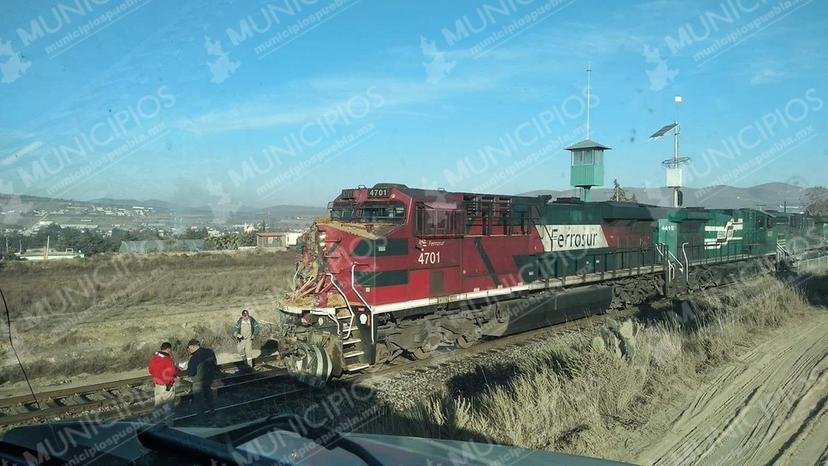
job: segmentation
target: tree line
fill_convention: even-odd
[[[235,249],[242,246],[256,246],[256,240],[255,233],[226,233],[216,236],[210,236],[206,227],[188,230],[183,234],[171,236],[162,236],[154,229],[138,229],[128,230],[115,227],[109,235],[97,230],[89,230],[50,224],[32,235],[12,234],[6,234],[0,243],[0,253],[3,257],[14,258],[21,252],[26,252],[33,249],[44,248],[48,245],[51,251],[64,251],[69,249],[87,256],[105,253],[117,252],[124,241],[134,241],[180,239],[190,239],[205,240],[204,248],[209,250],[226,249]]]

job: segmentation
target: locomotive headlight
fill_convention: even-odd
[[[359,315],[359,320],[360,324],[365,325],[367,324],[368,318],[366,314],[363,313]]]

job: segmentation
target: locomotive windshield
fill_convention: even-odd
[[[349,202],[335,203],[331,209],[331,218],[338,221],[352,223],[388,223],[401,224],[405,222],[405,205],[399,201],[368,201],[370,202],[358,203]]]

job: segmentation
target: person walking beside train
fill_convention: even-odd
[[[192,408],[199,414],[212,412],[214,407],[213,400],[213,393],[211,387],[219,371],[215,354],[212,349],[201,347],[200,341],[196,339],[191,339],[188,343],[187,349],[190,355],[190,358],[187,364],[187,374],[192,380]]]
[[[236,323],[234,329],[234,336],[237,340],[237,351],[251,368],[253,365],[253,351],[252,342],[255,337],[259,335],[260,331],[260,326],[256,319],[249,315],[249,310],[242,310],[241,316]]]
[[[165,406],[175,400],[175,378],[180,373],[171,354],[172,347],[169,342],[163,342],[160,347],[160,350],[154,353],[149,362],[148,367],[148,372],[152,377],[154,384],[154,405],[156,409],[162,408],[167,409],[172,407]]]

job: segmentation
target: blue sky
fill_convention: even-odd
[[[0,191],[82,199],[109,197],[170,200],[195,205],[324,204],[343,188],[389,180],[415,186],[511,193],[568,187],[569,158],[563,147],[584,138],[586,66],[593,67],[590,137],[613,148],[606,156],[607,185],[616,177],[624,186],[659,186],[665,181],[660,161],[672,155],[672,140],[647,141],[650,133],[678,117],[682,125],[681,154],[694,158],[684,175],[687,185],[731,184],[739,187],[781,180],[810,186],[828,184],[824,135],[828,127],[824,102],[828,97],[828,4],[814,0],[761,0],[609,2],[581,0],[519,0],[383,2],[364,0],[273,0],[265,2],[163,2],[156,0],[63,0],[59,2],[4,2],[0,10]]]

